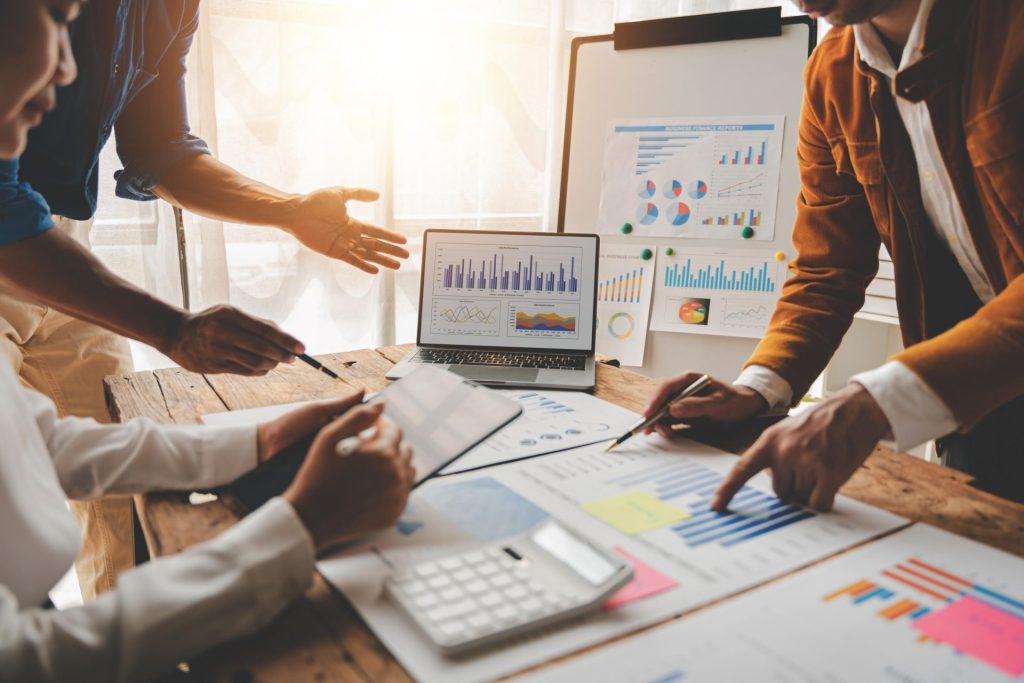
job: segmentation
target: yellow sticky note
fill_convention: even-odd
[[[643,491],[628,491],[611,497],[590,502],[581,506],[583,510],[628,535],[636,535],[687,519],[692,515],[688,512],[676,508]]]

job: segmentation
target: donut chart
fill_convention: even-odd
[[[666,209],[666,219],[674,226],[681,226],[688,222],[691,214],[689,206],[682,202],[672,202]]]
[[[630,314],[621,311],[612,315],[608,323],[608,331],[611,336],[616,339],[623,340],[629,338],[635,330],[635,320]]]

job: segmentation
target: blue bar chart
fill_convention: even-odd
[[[691,549],[713,543],[726,549],[815,517],[814,513],[800,506],[783,503],[773,496],[749,487],[743,487],[735,497],[726,512],[718,513],[709,508],[710,500],[723,479],[722,474],[692,462],[685,461],[661,466],[626,477],[611,479],[608,483],[629,488],[640,487],[652,493],[660,500],[688,508],[691,515],[687,520],[671,527],[671,531]]]
[[[574,247],[532,248],[524,246],[481,247],[473,245],[455,243],[438,245],[436,254],[434,280],[435,291],[440,294],[525,294],[577,299],[580,291],[582,249]]]
[[[688,258],[684,261],[664,265],[662,281],[665,287],[680,288],[693,288],[728,291],[771,293],[776,291],[777,284],[775,280],[771,261],[766,259],[748,266],[728,262],[724,257],[714,262],[701,263],[692,258]]]

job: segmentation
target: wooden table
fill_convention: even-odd
[[[410,677],[366,626],[347,601],[317,576],[307,594],[259,633],[214,650],[190,663],[191,670],[205,680],[237,681],[410,681]],[[197,423],[201,414],[344,395],[360,387],[374,392],[386,386],[385,372],[408,351],[407,345],[320,356],[320,360],[338,372],[343,382],[334,381],[302,364],[281,367],[261,379],[222,375],[203,376],[177,368],[106,378],[106,389],[111,416],[119,422],[143,415],[163,423]],[[878,448],[842,490],[844,494],[911,519],[928,523],[1024,557],[1024,507],[974,489],[966,475],[905,455]],[[172,554],[215,536],[239,520],[229,501],[222,500],[190,505],[187,493],[162,493],[136,497],[136,505],[152,557]],[[634,410],[640,410],[656,382],[637,373],[598,363],[596,396]],[[690,432],[702,441],[738,453],[753,443],[758,427],[715,432]]]

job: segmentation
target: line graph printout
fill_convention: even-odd
[[[680,248],[671,255],[659,253],[651,321],[651,330],[700,334],[711,334],[758,338],[762,336],[770,320],[787,274],[786,262],[776,252]]]
[[[744,488],[729,514],[718,515],[706,509],[710,493],[736,461],[737,457],[684,439],[669,442],[653,436],[637,437],[613,453],[604,453],[604,443],[435,479],[416,490],[397,527],[347,548],[319,563],[319,571],[346,595],[369,625],[416,679],[457,683],[498,678],[640,628],[755,585],[903,525],[905,519],[840,496],[832,513],[819,515],[775,500],[767,475],[758,475]],[[381,584],[390,567],[410,560],[437,557],[474,544],[522,533],[550,515],[630,560],[637,570],[637,585],[630,584],[610,600],[605,609],[585,619],[463,658],[447,659],[437,653],[398,608],[382,594]]]
[[[569,680],[615,680],[620,682],[758,680],[857,683],[862,681],[999,683],[1024,680],[1024,560],[931,527],[920,524],[697,614],[521,679],[525,683],[544,683]]]
[[[420,344],[475,345],[516,348],[535,346],[541,340],[546,349],[589,350],[593,336],[593,303],[596,262],[596,241],[594,237],[571,236],[547,236],[486,233],[468,236],[462,233],[428,232],[424,248],[425,260],[419,338]]]
[[[784,124],[784,116],[753,116],[745,117],[697,117],[650,119],[624,119],[611,121],[607,132],[598,228],[604,233],[618,233],[625,222],[633,225],[633,234],[663,237],[773,240]]]
[[[599,261],[599,270],[596,343],[597,351],[618,359],[623,366],[639,366],[643,365],[649,319],[651,296],[654,286],[655,269],[653,260],[644,260],[641,255],[643,246],[635,244],[606,244],[602,246]]]

